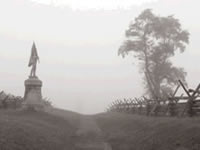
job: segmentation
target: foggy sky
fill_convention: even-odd
[[[125,38],[123,33],[130,23],[140,12],[146,8],[152,8],[154,13],[166,16],[173,14],[179,19],[184,29],[187,29],[190,33],[190,43],[185,52],[185,53],[175,56],[174,62],[177,66],[184,67],[188,74],[187,79],[190,87],[195,88],[199,82],[200,70],[198,65],[200,55],[199,36],[200,32],[199,9],[200,2],[196,1],[182,0],[160,0],[142,4],[143,5],[133,5],[126,9],[118,9],[106,6],[107,10],[83,9],[75,10],[71,7],[66,5],[62,7],[50,4],[48,5],[27,0],[7,0],[5,1],[0,1],[0,16],[1,20],[0,25],[0,90],[17,95],[23,96],[24,92],[24,82],[28,77],[31,68],[27,67],[33,40],[35,41],[41,61],[37,69],[38,76],[43,82],[43,97],[49,97],[55,106],[58,107],[83,113],[95,113],[103,111],[110,102],[118,98],[124,98],[137,97],[141,96],[143,92],[141,76],[138,72],[137,62],[131,56],[123,59],[117,55],[117,50]]]

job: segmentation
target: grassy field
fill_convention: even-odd
[[[43,112],[33,112],[23,111],[5,110],[1,110],[0,113],[0,149],[3,150],[73,150],[74,148],[73,142],[71,137],[73,136],[75,131],[76,131],[76,127],[74,121],[70,122],[70,120],[64,119],[55,115],[51,115]],[[71,115],[73,114],[71,111]]]
[[[176,150],[176,145],[179,144],[183,147],[190,149],[196,146],[197,148],[192,150],[200,150],[200,118],[185,118],[149,117],[115,113],[104,113],[91,116],[86,116],[76,113],[59,109],[50,109],[46,112],[31,112],[25,111],[3,110],[0,111],[0,150],[77,150],[76,146],[81,144],[88,147],[88,140],[85,138],[89,136],[84,136],[84,140],[82,136],[76,133],[81,133],[88,134],[97,128],[103,139],[99,139],[102,141],[109,144],[112,148],[112,150]],[[86,143],[81,143],[80,139],[82,142],[87,141]],[[79,141],[76,141],[78,137]]]
[[[178,143],[183,147],[190,149],[195,148],[199,150],[200,148],[199,143],[200,145],[200,118],[170,118],[152,117],[138,116],[125,114],[113,113],[108,113],[104,114],[100,114],[95,116],[97,122],[99,126],[104,133],[106,139],[111,145],[114,150],[175,150]]]

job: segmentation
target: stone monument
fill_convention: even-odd
[[[42,86],[42,82],[36,75],[36,70],[38,61],[39,63],[39,58],[36,47],[34,41],[32,46],[31,53],[31,54],[29,62],[28,67],[32,67],[31,70],[29,78],[26,80],[25,81],[25,85],[24,102],[23,107],[26,109],[30,109],[38,111],[38,110],[42,110],[44,108],[44,104],[42,100],[42,94],[41,90]]]

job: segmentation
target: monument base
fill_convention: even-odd
[[[42,86],[42,81],[40,80],[36,77],[29,77],[29,79],[25,80],[25,90],[24,99],[23,108],[26,109],[37,111],[40,111],[44,109],[44,102],[42,100],[42,94],[41,90]]]

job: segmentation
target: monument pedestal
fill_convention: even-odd
[[[43,110],[44,106],[44,104],[42,100],[42,94],[41,90],[42,86],[42,81],[40,80],[36,77],[29,77],[29,79],[25,80],[25,87],[24,102],[23,106],[25,109],[29,109],[37,111]]]

